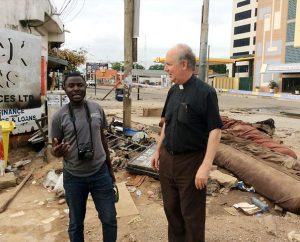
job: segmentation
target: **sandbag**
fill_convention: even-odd
[[[217,165],[224,168],[232,173],[241,180],[248,184],[253,186],[257,192],[281,207],[289,211],[300,215],[300,181],[290,176],[251,157],[227,145],[220,144],[217,151],[214,162]]]

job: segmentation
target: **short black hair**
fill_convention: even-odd
[[[72,72],[71,72],[67,74],[64,78],[63,82],[63,86],[65,86],[65,83],[69,77],[80,77],[85,81],[84,77],[82,76],[80,72],[76,71]]]

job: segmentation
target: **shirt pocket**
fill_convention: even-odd
[[[183,103],[180,103],[178,111],[177,120],[182,123],[193,123],[199,121],[199,117],[193,109],[191,105],[191,104],[185,102],[181,102]]]
[[[190,119],[190,111],[191,111],[188,103],[184,102],[181,102],[179,106],[177,118],[179,122],[185,123],[189,123]]]

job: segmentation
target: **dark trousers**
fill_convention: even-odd
[[[168,221],[168,234],[169,242],[205,242],[205,221],[206,189],[197,190],[195,186],[195,175],[203,160],[204,156],[204,152],[195,152],[186,154],[174,155],[169,154],[163,146],[161,150],[159,166],[159,177],[161,184],[165,213]]]
[[[69,218],[70,218],[68,231],[70,240],[72,242],[84,242],[84,221],[86,210],[86,206],[88,194],[91,193],[98,215],[98,216],[102,223],[103,237],[103,242],[115,242],[117,237],[117,228],[116,211],[115,207],[112,180],[105,163],[98,172],[88,177],[76,177],[64,170],[63,177],[65,193],[66,193],[66,199],[69,209]]]

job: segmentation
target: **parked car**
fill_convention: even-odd
[[[95,80],[87,80],[86,83],[88,87],[95,87]]]

